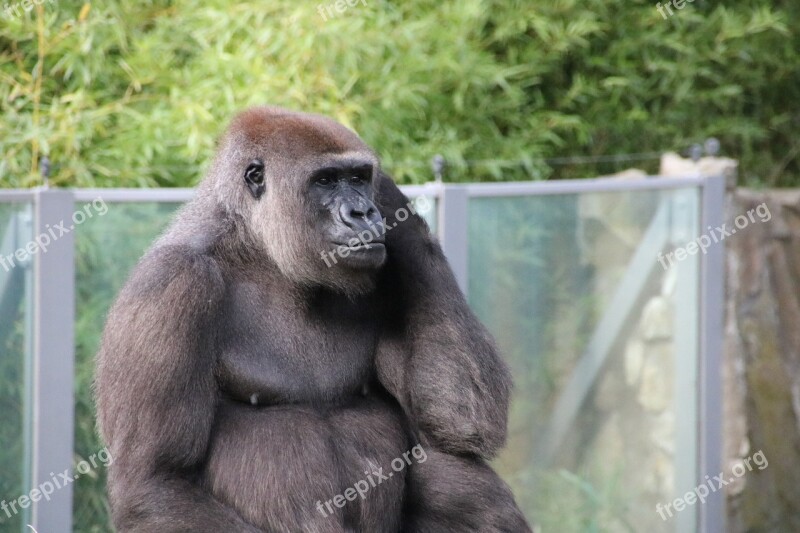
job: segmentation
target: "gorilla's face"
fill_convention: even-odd
[[[378,269],[386,260],[385,235],[381,214],[373,202],[374,194],[373,180],[375,175],[374,167],[368,160],[348,158],[344,160],[332,159],[330,164],[312,171],[307,188],[308,201],[316,210],[314,217],[325,245],[320,257],[331,268],[340,261],[344,267],[356,269]]]
[[[307,285],[321,285],[352,294],[364,293],[372,288],[376,272],[386,261],[382,216],[374,202],[379,163],[375,155],[354,132],[327,118],[311,114],[291,113],[273,108],[256,108],[246,112],[235,119],[223,142],[223,146],[212,173],[219,200],[230,210],[241,215],[255,239],[259,242],[284,275],[294,281]]]

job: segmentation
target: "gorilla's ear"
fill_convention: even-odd
[[[265,191],[265,186],[264,165],[262,159],[253,159],[246,169],[244,175],[244,179],[253,197],[257,200],[262,196]]]

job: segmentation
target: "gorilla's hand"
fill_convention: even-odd
[[[388,321],[380,343],[376,362],[380,381],[402,405],[423,439],[431,441],[437,448],[450,453],[493,457],[505,441],[511,379],[508,368],[500,357],[491,336],[471,311],[439,246],[420,217],[415,215],[401,222],[394,220],[394,214],[409,202],[388,176],[381,175],[377,191],[380,208],[392,230],[386,234],[388,259],[381,284],[381,294],[386,295]]]

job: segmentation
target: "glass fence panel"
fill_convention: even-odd
[[[32,309],[32,263],[28,260],[19,261],[14,252],[23,248],[33,239],[32,222],[32,206],[28,204],[0,204],[0,444],[0,500],[4,503],[13,501],[29,491],[30,480],[31,420],[30,388],[31,384]],[[28,521],[28,509],[5,506],[0,512],[0,531],[20,532]]]
[[[78,227],[76,235],[76,343],[75,455],[84,461],[104,447],[97,436],[94,405],[91,387],[94,369],[94,360],[107,313],[111,304],[138,260],[168,224],[179,205],[175,203],[109,203],[107,213]],[[104,469],[97,469],[73,482],[73,530],[85,532],[111,532],[111,528],[105,489],[106,473]],[[76,204],[76,208],[82,208],[84,204]]]
[[[689,188],[670,191],[640,191],[471,199],[469,205],[469,301],[479,316],[494,334],[512,369],[515,385],[509,421],[509,444],[495,465],[510,485],[529,519],[547,531],[571,532],[608,531],[688,532],[696,529],[696,506],[662,519],[655,506],[668,503],[697,485],[697,403],[699,254],[666,255],[698,236],[699,189]]]
[[[698,276],[699,252],[679,259],[669,253],[698,235],[698,189],[470,199],[469,208],[469,301],[497,338],[513,370],[516,385],[510,417],[509,445],[496,464],[533,522],[556,531],[616,530],[693,531],[697,508],[688,508],[664,521],[656,512],[656,504],[669,502],[696,484],[697,440]],[[76,456],[85,459],[102,447],[96,435],[91,388],[93,362],[107,310],[138,259],[168,223],[178,203],[111,203],[106,215],[76,229],[77,285]],[[103,470],[85,477],[75,482],[74,521],[76,531],[110,531]],[[0,389],[0,402],[8,401],[27,381],[22,374]],[[20,441],[16,463],[18,486],[22,488],[25,442]],[[0,363],[13,366],[15,359],[24,375],[23,356],[4,351]],[[436,201],[430,209],[420,211],[435,229]],[[0,211],[0,229],[5,233],[11,211]],[[18,416],[17,427],[24,429],[24,416]],[[24,320],[17,327],[24,339]],[[21,411],[23,392],[16,393]],[[16,492],[2,484],[4,494]]]

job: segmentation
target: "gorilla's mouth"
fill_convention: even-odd
[[[336,248],[339,249],[343,248],[352,251],[361,251],[365,252],[370,251],[381,251],[385,249],[385,243],[382,241],[374,241],[369,243],[365,242],[359,242],[353,245],[346,243],[333,243]]]

